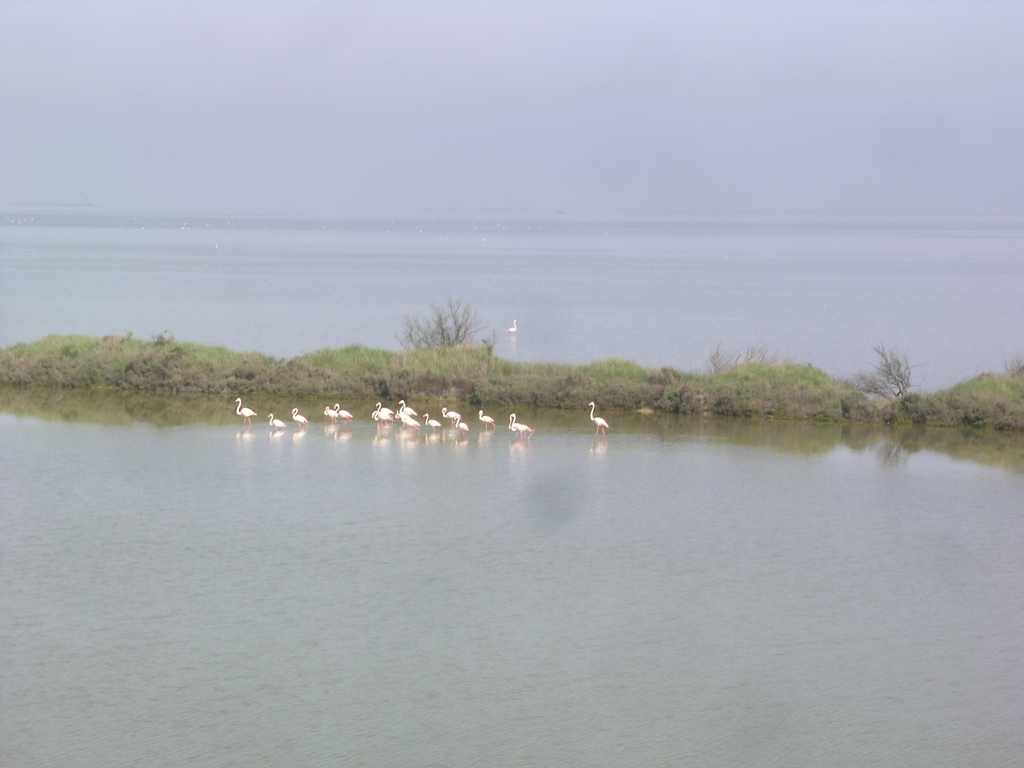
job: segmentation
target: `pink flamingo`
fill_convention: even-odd
[[[521,439],[529,432],[529,438],[536,431],[525,424],[516,422],[516,413],[511,413],[509,420],[509,429],[518,434]]]
[[[594,416],[595,403],[590,401],[589,406],[591,410],[590,415],[591,422],[594,422],[597,428],[594,435],[598,435],[599,431],[602,435],[606,434],[605,431],[609,426],[608,422],[603,418]]]
[[[241,397],[235,399],[236,404],[237,402],[236,414],[243,417],[243,424],[251,424],[251,417],[258,415],[255,411],[247,407],[243,407]]]

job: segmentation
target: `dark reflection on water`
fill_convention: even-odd
[[[668,442],[698,438],[798,455],[824,454],[842,446],[858,451],[873,450],[882,464],[895,465],[916,452],[929,451],[969,461],[1024,471],[1024,435],[987,430],[905,427],[879,425],[829,424],[743,419],[682,417],[669,414],[605,413],[612,426],[608,440],[618,434],[645,435]],[[224,425],[243,422],[235,413],[234,396],[184,395],[96,390],[0,387],[0,411],[44,420],[116,425],[142,422],[164,427],[198,424]],[[259,415],[253,419],[252,431],[270,431],[265,418],[272,412],[294,429],[290,414],[295,407],[310,420],[311,428],[326,429],[333,438],[343,440],[352,437],[343,424],[335,426],[323,414],[324,405],[332,405],[336,398],[313,399],[272,396],[244,397],[244,404],[255,409]],[[541,436],[545,430],[590,432],[591,425],[585,413],[516,407],[519,419],[538,429]],[[368,421],[376,402],[351,401],[342,405],[360,421]],[[491,407],[483,409],[499,422],[495,433],[505,435],[509,408]],[[421,412],[440,413],[442,403],[412,404]],[[475,418],[466,418],[474,434],[490,440]],[[475,406],[446,404],[474,414]],[[559,494],[557,479],[550,479],[552,487],[544,491]],[[600,452],[607,443],[595,438],[594,450]],[[425,429],[422,436],[428,442],[438,434]],[[579,498],[571,489],[565,493],[567,499]],[[536,483],[550,482],[539,477]]]

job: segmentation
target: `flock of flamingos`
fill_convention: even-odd
[[[418,413],[406,405],[405,400],[399,400],[397,411],[384,407],[379,401],[370,418],[377,422],[378,427],[389,426],[397,421],[407,428],[414,429],[419,433],[424,426],[434,431],[443,425],[425,412],[420,423]],[[354,419],[353,414],[341,408],[339,403],[324,408],[323,414],[336,425],[339,420],[347,424]],[[461,414],[442,406],[441,417],[451,421],[451,427],[458,434],[469,433],[469,425],[463,422]],[[507,427],[521,439],[532,437],[535,430],[527,425],[516,421],[516,413],[510,413]],[[610,424],[604,419],[594,415],[595,403],[590,401],[590,419],[596,426],[595,435],[605,436]],[[235,399],[237,415],[243,417],[243,424],[251,426],[251,418],[258,415],[254,410],[243,406],[240,397]],[[300,431],[308,428],[309,420],[299,413],[298,408],[292,408],[292,421]],[[496,428],[495,420],[479,409],[478,418],[485,430]],[[273,431],[287,430],[288,424],[269,413],[268,422]],[[511,336],[517,332],[517,319],[507,331]]]
[[[379,401],[370,418],[377,422],[378,427],[387,426],[397,422],[410,429],[415,429],[418,433],[424,427],[429,427],[433,431],[442,426],[441,422],[424,413],[421,422],[416,411],[406,405],[405,400],[399,400],[397,411],[384,407]],[[324,416],[330,418],[333,424],[351,422],[354,417],[349,411],[342,409],[338,403],[324,408]],[[456,430],[456,434],[469,432],[469,425],[462,421],[462,415],[443,407],[441,411],[442,418],[450,420],[452,429]],[[507,427],[521,439],[532,437],[535,430],[527,425],[516,421],[516,413],[510,413]],[[241,397],[235,399],[237,415],[243,417],[243,424],[251,426],[251,418],[258,415],[256,411],[242,405]],[[609,425],[605,419],[594,416],[595,402],[590,402],[590,418],[596,427],[595,435],[605,435]],[[298,408],[292,408],[292,422],[300,429],[307,429],[309,425],[308,419],[299,413]],[[479,409],[478,418],[485,430],[496,428],[495,420]],[[272,412],[268,417],[268,423],[273,430],[284,430],[288,428],[288,423],[276,418]]]

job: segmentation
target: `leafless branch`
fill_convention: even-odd
[[[913,385],[912,380],[913,367],[909,363],[907,356],[895,348],[887,348],[883,343],[872,348],[879,358],[873,371],[869,373],[858,373],[851,379],[853,386],[869,395],[876,395],[890,400],[903,398]]]
[[[430,312],[423,316],[404,316],[402,323],[402,331],[397,338],[406,349],[415,349],[456,346],[463,345],[485,326],[478,313],[467,304],[460,299],[449,298],[444,304],[431,303]]]
[[[1024,378],[1024,354],[1018,352],[1015,356],[1009,359],[1005,364],[1005,368],[1007,375],[1018,378]]]
[[[708,365],[709,371],[713,374],[723,373],[731,369],[736,366],[739,360],[739,354],[726,351],[719,342],[709,355]]]

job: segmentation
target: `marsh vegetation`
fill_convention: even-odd
[[[509,362],[494,355],[492,346],[445,346],[399,352],[352,345],[285,359],[178,341],[166,332],[148,341],[125,335],[101,337],[51,336],[0,350],[0,384],[14,386],[93,388],[178,394],[241,395],[287,395],[298,398],[367,399],[420,399],[488,405],[584,410],[592,400],[603,410],[663,412],[699,416],[723,416],[867,423],[876,422],[1024,430],[1024,378],[1011,374],[985,374],[947,389],[925,394],[906,392],[890,399],[872,398],[852,383],[841,381],[816,368],[768,356],[734,360],[712,373],[683,372],[670,367],[645,368],[627,360],[607,359],[584,365]]]

